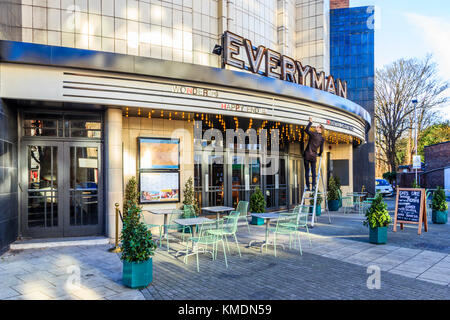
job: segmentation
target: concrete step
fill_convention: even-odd
[[[106,237],[68,237],[66,238],[57,238],[35,239],[29,239],[17,240],[9,246],[11,250],[22,250],[27,249],[46,248],[68,246],[78,246],[101,245],[110,244],[110,239]]]

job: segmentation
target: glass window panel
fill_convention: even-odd
[[[58,206],[57,197],[58,193],[57,176],[57,147],[47,146],[28,146],[28,160],[28,225],[30,228],[35,227],[55,227],[58,223]]]
[[[98,224],[98,147],[70,147],[70,225],[93,225]]]

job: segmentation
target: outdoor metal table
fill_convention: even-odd
[[[222,206],[212,206],[210,207],[203,207],[202,210],[214,213],[216,213],[218,220],[220,217],[220,213],[224,212],[228,212],[233,211],[236,209],[232,207]]]
[[[268,245],[274,245],[270,243],[269,243],[268,239],[269,233],[269,229],[268,229],[270,222],[271,219],[277,219],[281,216],[280,215],[276,213],[251,213],[251,216],[254,217],[260,218],[265,220],[266,227],[265,236],[265,240],[261,245],[261,254],[265,245],[266,247],[266,251]],[[252,244],[252,242],[257,242],[257,240],[251,240],[248,245],[250,247]],[[282,246],[284,250],[284,246],[281,244],[276,244]]]
[[[213,221],[214,220],[203,217],[198,217],[196,218],[182,218],[173,220],[173,222],[174,222],[182,226],[192,226],[191,231],[192,229],[192,235],[194,238],[195,234],[195,226],[201,224],[205,222]],[[178,256],[178,254],[183,252],[187,254],[185,256],[184,258],[186,261],[187,257],[187,256],[195,254],[194,252],[189,253],[187,249],[185,250],[181,250],[177,251],[175,256]]]
[[[168,223],[168,215],[171,214],[180,214],[184,211],[176,209],[175,209],[151,209],[153,210],[148,210],[147,212],[158,215],[164,215],[164,236],[166,239],[168,231],[167,227]]]
[[[348,196],[352,196],[353,198],[358,197],[358,199],[355,204],[356,207],[357,205],[357,210],[360,215],[362,210],[362,206],[361,208],[362,200],[362,198],[367,195],[367,192],[354,192],[352,193],[347,193]]]

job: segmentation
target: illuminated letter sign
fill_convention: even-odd
[[[347,82],[337,79],[330,75],[327,77],[324,72],[317,72],[316,69],[308,65],[303,66],[302,63],[263,46],[254,47],[249,39],[246,39],[231,32],[227,31],[222,36],[223,51],[222,55],[223,65],[228,65],[262,75],[314,88],[328,92],[342,97],[347,99]],[[263,66],[264,70],[260,70],[263,58],[265,62]],[[239,59],[238,55],[244,59],[247,58],[247,61]],[[241,54],[241,50],[245,50],[245,54]],[[309,81],[306,80],[309,75]]]

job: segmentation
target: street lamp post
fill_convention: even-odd
[[[415,134],[415,156],[417,159],[417,153],[418,149],[417,144],[418,146],[418,126],[417,109],[417,105],[418,101],[419,100],[415,99],[411,101],[414,105],[414,124],[415,130],[414,128]],[[418,184],[417,167],[415,169],[415,178],[416,184]]]

